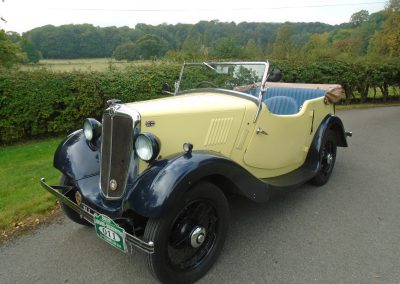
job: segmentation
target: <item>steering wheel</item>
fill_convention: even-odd
[[[198,88],[202,85],[207,84],[215,88],[219,88],[213,83],[208,81],[202,81],[200,82],[194,87]]]

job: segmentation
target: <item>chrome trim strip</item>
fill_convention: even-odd
[[[108,180],[106,193],[106,197],[110,199],[109,194],[110,180],[111,172],[111,166],[113,151],[113,137],[114,119],[114,115],[111,115],[110,118],[110,145],[109,162],[108,175],[107,180]],[[101,176],[100,177],[100,187],[101,185]],[[100,170],[100,175],[101,175],[101,171]],[[103,142],[102,145],[103,147]]]
[[[41,178],[40,182],[42,187],[55,196],[62,202],[76,212],[83,218],[93,225],[94,223],[94,215],[99,213],[85,204],[81,202],[81,206],[78,205],[63,194],[57,190],[62,190],[68,188],[64,186],[51,186],[47,184],[45,178]],[[126,232],[126,242],[130,247],[130,252],[132,255],[134,247],[139,249],[145,252],[150,254],[154,253],[154,244],[152,241],[146,242],[141,239]]]

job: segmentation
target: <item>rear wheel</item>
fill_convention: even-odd
[[[211,267],[216,260],[221,251],[228,230],[229,212],[228,204],[225,196],[217,186],[207,182],[201,182],[188,191],[184,195],[165,217],[157,219],[150,219],[146,226],[144,237],[146,241],[154,241],[155,253],[147,255],[147,262],[150,270],[157,279],[163,283],[191,283],[201,278]]]
[[[323,139],[323,145],[321,149],[321,153],[320,168],[318,172],[315,176],[310,182],[317,186],[321,186],[327,183],[332,173],[334,166],[336,158],[337,148],[336,138],[334,132],[330,130],[328,130],[325,135]]]
[[[79,214],[64,204],[65,203],[60,202],[61,204],[60,206],[64,214],[72,221],[81,225],[88,226],[92,226],[91,224],[82,218],[81,218]],[[62,175],[60,179],[60,185],[65,186],[71,186],[73,185],[67,176],[63,175]]]

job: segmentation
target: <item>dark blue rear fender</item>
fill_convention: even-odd
[[[268,200],[269,194],[268,185],[256,178],[246,170],[234,162],[216,153],[195,151],[190,154],[183,154],[164,160],[157,161],[140,175],[124,201],[124,210],[130,209],[145,217],[155,218],[162,216],[167,209],[174,205],[175,201],[180,198],[188,190],[195,184],[201,180],[208,180],[217,183],[228,185],[230,186],[222,190],[243,195],[254,201],[260,202],[264,202]]]
[[[316,142],[320,142],[317,146],[318,150],[320,150],[322,139],[324,136],[326,131],[330,130],[334,132],[336,138],[337,146],[342,147],[348,147],[345,130],[342,122],[340,118],[334,115],[327,115],[321,123],[321,124],[315,135],[315,136],[319,138],[315,142],[315,137],[313,143]]]
[[[99,147],[90,147],[81,129],[72,133],[63,141],[59,145],[54,156],[54,167],[56,168],[73,180],[78,180],[98,174],[100,169],[100,154]]]

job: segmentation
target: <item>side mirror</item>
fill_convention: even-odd
[[[175,95],[173,94],[175,93],[171,92],[170,87],[168,83],[164,83],[162,86],[162,94],[167,95]]]
[[[272,82],[279,82],[282,78],[283,76],[281,70],[277,68],[273,68],[271,71],[271,72],[267,80],[267,81]]]

